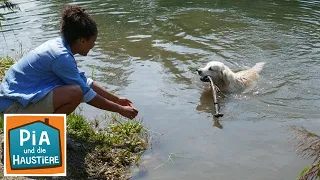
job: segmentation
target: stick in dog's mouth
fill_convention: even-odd
[[[210,82],[210,85],[212,89],[213,101],[215,108],[215,113],[214,115],[216,118],[224,116],[223,115],[223,114],[219,112],[219,107],[217,99],[216,90],[216,88],[211,78],[212,77],[206,76],[202,76],[200,79],[201,81],[206,82]]]

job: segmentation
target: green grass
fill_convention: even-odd
[[[100,128],[98,124],[93,125],[89,123],[83,116],[78,113],[71,113],[67,118],[67,133],[75,140],[94,144],[101,148],[112,147],[124,147],[131,152],[138,152],[142,150],[146,149],[147,145],[146,139],[147,131],[143,127],[141,123],[137,120],[123,120],[122,117],[114,115],[110,118],[111,122],[107,119],[101,121],[109,122],[107,128]]]
[[[0,80],[2,80],[2,77],[3,79],[5,73],[9,68],[10,66],[14,64],[15,61],[12,58],[8,57],[0,57]]]
[[[89,178],[98,177],[104,179],[129,179],[129,173],[130,167],[134,164],[138,164],[142,153],[147,149],[148,141],[148,133],[142,125],[140,120],[124,120],[122,117],[114,115],[107,119],[102,119],[93,123],[89,123],[83,116],[78,113],[72,113],[67,118],[67,134],[79,144],[81,144],[80,150],[68,150],[67,157],[68,155],[68,163],[67,167],[73,167],[68,169],[68,178],[82,178],[84,177]],[[107,126],[103,128],[99,127],[100,122],[108,122]],[[83,165],[79,167],[79,161]],[[82,155],[78,156],[80,151]],[[82,168],[84,166],[87,168]]]
[[[0,116],[0,133],[3,133],[4,127],[4,122],[2,118]]]

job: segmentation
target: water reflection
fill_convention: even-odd
[[[196,110],[204,112],[211,114],[213,121],[213,126],[219,128],[219,129],[223,129],[223,127],[220,122],[223,117],[215,117],[215,107],[213,101],[212,93],[212,89],[209,87],[205,89],[204,90],[201,94],[199,103],[201,104],[197,105]],[[217,93],[217,100],[219,104],[219,111],[223,112],[223,107],[226,101],[226,97],[222,94],[221,93]]]

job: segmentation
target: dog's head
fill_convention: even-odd
[[[218,86],[223,84],[227,86],[229,85],[229,81],[228,77],[232,72],[230,69],[221,62],[216,61],[212,61],[208,63],[207,64],[205,67],[197,69],[198,74],[202,77],[200,79],[203,81],[205,81],[206,76],[210,76],[216,85],[218,85]]]
[[[207,64],[205,67],[197,69],[198,74],[203,78],[207,76],[209,76],[213,79],[221,79],[223,78],[224,70],[226,70],[226,66],[222,63],[217,61],[212,61],[208,63]]]

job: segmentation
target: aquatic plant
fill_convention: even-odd
[[[19,8],[18,5],[10,1],[6,0],[0,0],[0,8],[13,10],[14,9]]]
[[[314,133],[310,132],[304,128],[302,127],[299,128],[295,126],[294,126],[290,128],[294,133],[294,138],[299,140],[295,148],[298,154],[303,156],[301,157],[308,158],[306,159],[314,158],[313,162],[311,165],[307,165],[301,172],[297,178],[297,180],[311,180],[320,179],[320,136]]]
[[[9,10],[14,11],[14,9],[19,9],[19,6],[16,4],[10,1],[6,0],[0,0],[0,9],[4,9],[7,10],[5,9]],[[1,21],[4,20],[4,16],[1,12],[0,15],[0,28],[1,26]]]

